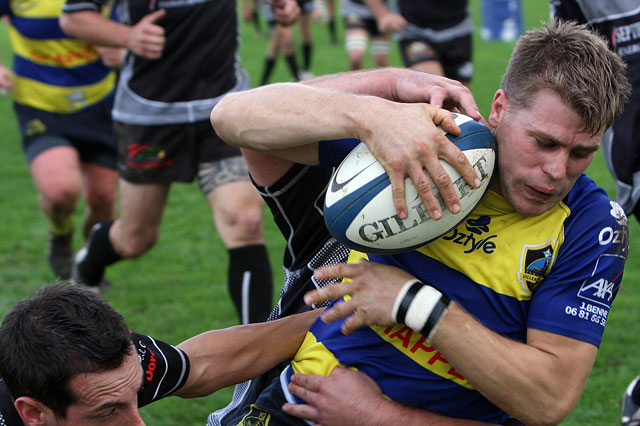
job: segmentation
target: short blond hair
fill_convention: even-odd
[[[526,108],[533,97],[539,90],[548,89],[554,92],[581,117],[585,130],[595,135],[609,127],[621,112],[630,92],[630,87],[626,74],[626,65],[616,53],[610,50],[605,40],[582,25],[569,21],[555,20],[541,28],[528,31],[517,42],[502,80],[501,85],[511,103],[518,107]]]

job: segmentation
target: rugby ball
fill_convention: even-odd
[[[443,166],[452,181],[461,204],[461,211],[456,214],[451,213],[444,204],[433,181],[429,181],[441,206],[443,215],[440,220],[432,220],[409,177],[405,181],[408,217],[403,220],[399,218],[394,207],[390,182],[387,173],[362,142],[356,146],[344,159],[334,173],[327,188],[324,206],[324,219],[330,233],[339,241],[351,248],[368,253],[381,254],[390,254],[413,250],[439,238],[463,221],[481,200],[488,188],[496,163],[496,142],[490,130],[482,124],[462,114],[454,114],[455,121],[461,131],[460,135],[454,136],[440,129],[466,156],[475,169],[482,182],[479,188],[473,189],[451,165],[441,160]]]

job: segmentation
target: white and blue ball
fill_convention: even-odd
[[[461,205],[461,211],[455,215],[447,209],[433,181],[429,180],[436,197],[440,202],[443,215],[440,220],[432,220],[410,179],[405,180],[408,217],[402,221],[397,214],[393,202],[390,181],[386,172],[364,144],[360,143],[348,154],[334,173],[327,189],[324,207],[324,216],[326,225],[333,236],[348,247],[369,253],[390,254],[413,250],[441,237],[464,220],[478,204],[487,190],[496,165],[496,142],[490,130],[482,124],[462,114],[454,114],[456,123],[462,132],[457,137],[442,131],[466,156],[483,182],[477,190],[468,185],[463,177],[450,165],[441,159],[442,165],[453,183]]]

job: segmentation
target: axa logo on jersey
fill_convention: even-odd
[[[578,297],[591,303],[600,305],[609,308],[615,292],[619,284],[624,266],[625,257],[618,254],[602,254],[599,258],[592,276],[584,281],[578,293]],[[617,271],[617,275],[611,276],[605,272]]]
[[[489,233],[489,229],[491,218],[487,216],[481,216],[475,219],[469,219],[465,221],[464,228],[460,226],[454,229],[448,234],[443,237],[443,239],[463,246],[467,249],[463,253],[471,253],[480,250],[487,254],[492,254],[496,248],[496,244],[493,240],[498,235],[482,235]]]

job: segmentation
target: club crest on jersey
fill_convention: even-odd
[[[518,273],[518,278],[524,289],[528,295],[532,294],[535,289],[549,272],[551,266],[554,260],[554,239],[539,245],[525,245],[522,251],[520,265],[520,269]]]
[[[245,416],[242,419],[238,424],[238,426],[268,426],[270,420],[271,414],[268,412],[260,408],[254,404],[252,404],[249,413]]]

